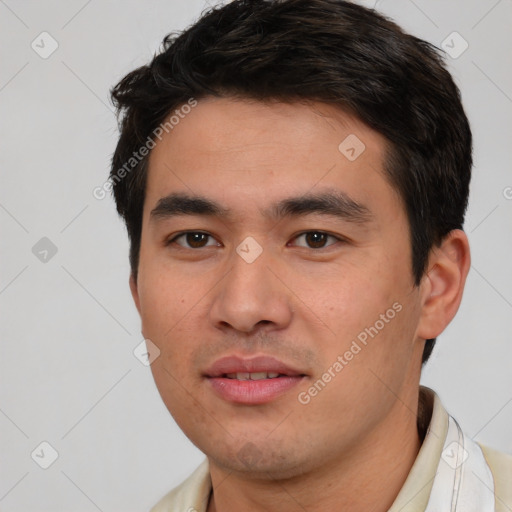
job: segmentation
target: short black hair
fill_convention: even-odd
[[[180,34],[170,34],[164,39],[162,49],[149,64],[132,71],[113,88],[112,97],[120,115],[120,138],[113,156],[110,177],[118,212],[125,220],[130,241],[130,263],[133,276],[137,278],[148,155],[135,160],[132,156],[148,143],[157,128],[173,110],[188,102],[209,96],[247,98],[264,101],[275,100],[286,102],[318,101],[334,105],[354,115],[385,137],[389,144],[384,173],[402,199],[409,223],[412,252],[411,271],[417,286],[426,269],[430,250],[451,231],[462,227],[467,206],[472,162],[472,136],[458,90],[439,53],[431,44],[406,33],[392,21],[371,9],[344,0],[234,0],[226,5],[207,10],[197,22]],[[429,358],[435,342],[427,339],[423,355],[423,363]]]

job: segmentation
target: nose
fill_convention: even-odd
[[[291,301],[291,293],[278,277],[280,272],[275,260],[263,252],[254,262],[249,263],[236,253],[232,254],[232,267],[216,289],[216,294],[212,302],[210,313],[211,322],[218,328],[222,330],[233,330],[245,333],[253,333],[260,328],[268,331],[286,328],[290,324],[293,313]]]

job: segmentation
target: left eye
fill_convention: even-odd
[[[200,232],[186,232],[188,233],[183,233],[173,238],[169,243],[176,243],[181,246],[187,248],[195,249],[202,248],[207,246],[218,245],[218,242],[210,235],[206,233]]]
[[[328,233],[317,231],[311,231],[302,234],[294,238],[294,245],[315,249],[320,249],[332,245],[340,240],[332,235],[326,234]]]

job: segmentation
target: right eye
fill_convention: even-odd
[[[180,246],[189,249],[198,249],[209,246],[217,246],[221,245],[213,238],[213,236],[207,233],[196,231],[187,231],[189,232],[184,232],[177,235],[168,241],[167,244],[168,245],[175,243]]]

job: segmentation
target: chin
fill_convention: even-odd
[[[264,440],[259,442],[243,439],[221,451],[219,443],[209,453],[203,448],[199,448],[207,455],[210,462],[229,472],[236,472],[242,477],[246,476],[252,480],[284,480],[296,477],[307,472],[307,468],[311,463],[311,458],[304,454],[299,458],[296,447],[284,447],[282,440],[277,440],[272,443]]]

